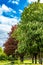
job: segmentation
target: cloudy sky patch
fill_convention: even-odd
[[[32,2],[38,2],[38,0],[27,0],[27,2],[31,3]],[[43,0],[40,0],[40,3],[43,3]]]
[[[20,9],[19,8],[19,13],[22,13],[24,11]]]
[[[8,2],[12,3],[13,4],[17,4],[18,5],[20,0],[9,0]]]

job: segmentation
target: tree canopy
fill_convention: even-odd
[[[12,37],[17,37],[15,38],[19,41],[18,48],[18,52],[21,53],[28,53],[28,51],[31,55],[31,53],[35,55],[39,53],[40,51],[43,52],[43,4],[41,3],[40,3],[36,2],[38,3],[33,3],[26,7],[23,12],[21,16],[21,19],[19,25],[18,23],[18,27],[15,31],[15,34],[13,31]]]
[[[6,54],[6,55],[10,56],[8,55],[13,55],[11,56],[15,55],[15,51],[17,48],[18,40],[17,42],[16,38],[12,38],[11,35],[13,32],[17,27],[16,25],[14,26],[12,26],[11,31],[9,34],[9,38],[8,39],[4,44],[4,51]]]
[[[37,44],[39,46],[40,45],[41,47],[41,43],[43,46],[43,4],[41,3],[33,3],[31,4],[27,7],[25,8],[22,14],[20,23],[18,25],[18,29],[17,27],[16,33],[14,33],[12,34],[13,38],[16,34],[17,39],[19,40],[20,46],[24,47],[22,49],[26,47],[26,45],[30,46],[34,46],[34,44],[37,48]],[[35,48],[34,50],[36,50]],[[29,47],[28,46],[28,48],[29,48]],[[23,51],[24,51],[24,50],[23,49]]]

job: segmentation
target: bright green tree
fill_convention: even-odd
[[[3,47],[0,47],[0,53],[1,55],[3,51],[2,48]]]
[[[15,36],[19,42],[18,47],[18,52],[21,53],[26,53],[24,54],[29,53],[30,53],[30,54],[32,57],[32,63],[33,61],[33,57],[35,57],[35,63],[37,63],[37,55],[43,52],[43,4],[39,3],[33,3],[31,4],[27,7],[25,8],[22,14],[20,22],[18,25],[17,31],[16,29],[15,31],[12,35],[13,38]]]

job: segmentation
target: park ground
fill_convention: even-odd
[[[5,61],[0,61],[0,65],[43,65],[43,64],[37,64],[39,63],[35,64],[32,64],[31,60],[25,60],[22,62],[19,60],[15,60],[15,63],[13,64],[11,64],[11,62],[7,60]]]

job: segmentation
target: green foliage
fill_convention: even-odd
[[[2,53],[1,55],[0,53],[0,61],[3,60],[8,60],[8,56],[7,58],[6,54]]]
[[[39,21],[39,22],[43,21],[43,4],[41,3],[35,3],[31,4],[26,8],[24,10],[21,17],[22,22],[25,23],[29,21],[32,21],[30,22],[35,21]]]
[[[41,3],[33,3],[31,4],[27,7],[25,8],[22,14],[20,24],[19,22],[18,27],[12,35],[12,37],[17,37],[15,38],[19,41],[18,48],[18,52],[20,53],[24,53],[22,52],[29,53],[27,52],[32,53],[40,53],[38,52],[42,51],[43,47],[43,4]]]
[[[40,2],[40,0],[37,1]]]
[[[7,60],[8,57],[4,54],[1,54],[0,56],[0,60]]]
[[[0,54],[3,52],[2,47],[0,47]]]
[[[1,46],[0,49],[0,60],[7,60],[8,58],[4,52],[3,48]]]

